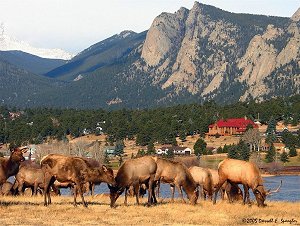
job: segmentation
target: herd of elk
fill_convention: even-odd
[[[174,194],[175,186],[178,190],[181,198],[185,203],[183,196],[182,189],[184,190],[191,204],[195,205],[199,195],[199,186],[204,200],[208,195],[215,205],[217,195],[220,189],[222,192],[222,200],[226,192],[229,202],[243,199],[243,204],[250,203],[249,190],[251,188],[254,194],[259,207],[265,206],[265,200],[267,195],[279,191],[282,182],[275,191],[265,190],[260,172],[257,166],[253,163],[240,160],[230,159],[223,160],[219,165],[217,170],[200,167],[198,163],[192,159],[185,161],[181,158],[174,161],[152,156],[146,156],[135,159],[130,159],[124,162],[119,169],[115,178],[112,169],[92,159],[56,154],[50,154],[42,158],[40,165],[35,164],[30,161],[24,161],[23,154],[28,148],[16,148],[12,150],[9,158],[0,158],[0,194],[5,195],[10,195],[17,192],[21,195],[26,187],[32,188],[33,192],[36,196],[38,189],[44,190],[44,205],[51,205],[50,188],[57,192],[59,187],[73,187],[74,201],[76,207],[76,199],[78,192],[82,200],[83,206],[88,207],[84,199],[83,192],[91,190],[91,195],[94,195],[94,186],[103,182],[107,183],[110,190],[110,206],[115,207],[116,201],[125,189],[125,205],[127,205],[127,196],[130,191],[135,195],[137,204],[139,204],[139,196],[145,194],[148,189],[148,206],[157,203],[155,189],[157,188],[159,195],[159,187],[160,183],[166,183],[170,184],[172,196],[171,200],[174,201]],[[15,175],[15,183],[13,184],[7,181],[8,177]],[[244,192],[239,188],[238,184],[242,184]]]

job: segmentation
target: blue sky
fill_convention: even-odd
[[[7,0],[0,0],[0,19],[4,24],[7,33],[13,35],[18,39],[28,42],[33,46],[47,48],[61,48],[70,52],[76,53],[99,41],[111,36],[124,30],[132,30],[136,32],[140,32],[148,29],[154,18],[162,12],[176,12],[181,6],[191,9],[195,0],[106,0]],[[289,17],[300,7],[300,0],[200,0],[201,3],[212,5],[227,11],[239,13],[245,13],[269,15]]]

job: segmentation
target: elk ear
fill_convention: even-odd
[[[102,168],[104,172],[107,172],[108,170],[108,168],[104,165],[103,164]]]

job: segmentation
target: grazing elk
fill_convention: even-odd
[[[258,206],[261,207],[267,206],[264,203],[266,196],[274,192],[278,192],[281,186],[282,182],[279,186],[275,191],[266,191],[263,185],[263,181],[259,170],[257,166],[253,163],[240,160],[232,159],[226,159],[219,163],[218,170],[219,178],[219,182],[216,188],[215,194],[213,202],[215,205],[216,201],[216,197],[219,190],[222,185],[227,181],[232,182],[236,184],[242,184],[244,189],[244,193],[243,202],[245,204],[246,200],[248,204],[250,204],[249,193],[249,188],[251,188],[254,194],[257,201]]]
[[[148,205],[152,205],[152,201],[157,202],[153,191],[154,185],[154,179],[157,168],[156,162],[149,156],[145,156],[140,158],[134,159],[130,159],[124,162],[121,166],[117,173],[115,180],[117,185],[113,186],[110,186],[110,196],[111,202],[110,206],[115,208],[115,203],[118,198],[123,192],[125,189],[125,199],[124,204],[127,205],[127,191],[131,185],[133,186],[136,197],[136,201],[139,206],[139,190],[141,184],[146,184],[148,191]]]
[[[23,152],[24,154],[27,150],[27,147],[22,147],[24,148],[13,148],[15,149],[11,150],[11,154],[9,158],[5,158],[1,157],[0,160],[0,187],[4,184],[9,177],[17,174],[19,170],[20,161],[21,162],[25,160],[25,159],[23,156]]]
[[[44,183],[45,188],[44,197],[44,206],[51,204],[50,190],[50,186],[57,180],[60,182],[66,182],[73,183],[75,187],[74,198],[74,206],[77,206],[76,200],[77,192],[79,192],[84,206],[87,207],[87,204],[84,199],[83,194],[83,185],[87,182],[94,182],[96,183],[105,182],[109,184],[115,184],[113,173],[112,169],[108,168],[105,166],[100,167],[92,168],[87,161],[81,158],[62,155],[56,154],[50,154],[41,159],[41,165],[44,175]]]
[[[189,170],[193,178],[197,185],[201,187],[201,194],[203,195],[204,201],[206,198],[206,194],[210,197],[213,193],[213,185],[212,176],[209,170],[206,169],[201,167],[195,166],[193,166],[189,168]]]
[[[159,184],[160,182],[167,183],[171,185],[172,197],[172,201],[174,201],[174,197],[175,187],[176,186],[182,199],[184,203],[185,201],[183,197],[182,189],[183,187],[183,189],[187,195],[190,202],[190,204],[195,205],[197,201],[199,194],[199,192],[198,187],[189,171],[187,167],[181,163],[176,162],[156,157],[153,157],[157,164],[157,170],[155,176],[155,181]]]

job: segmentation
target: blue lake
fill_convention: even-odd
[[[279,186],[281,179],[283,183],[279,193],[275,193],[267,197],[267,200],[282,201],[289,201],[293,202],[300,201],[300,176],[273,176],[271,177],[264,177],[264,184],[266,191],[267,189],[271,189],[273,190],[275,189]],[[161,197],[165,198],[169,198],[171,197],[170,186],[167,184],[161,184]],[[103,183],[103,184],[96,186],[95,191],[96,194],[106,193],[110,193],[108,187],[106,183]],[[70,191],[66,189],[62,189],[62,194],[65,195],[69,195]],[[251,199],[255,198],[254,197],[251,189],[250,191]],[[175,191],[175,197],[178,197],[178,193],[176,188]]]

